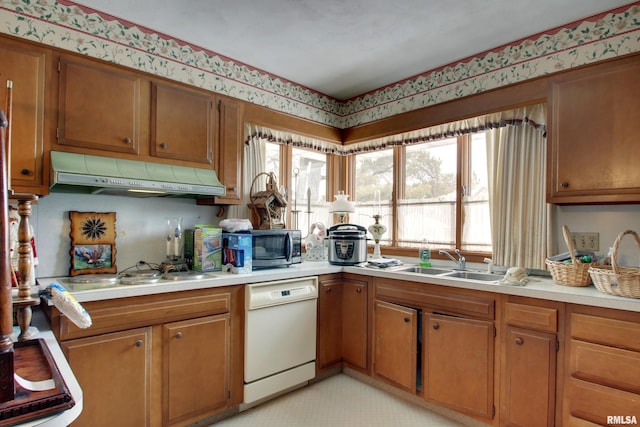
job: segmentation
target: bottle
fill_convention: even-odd
[[[423,239],[422,245],[421,246],[419,250],[420,267],[431,267],[431,254],[430,249],[428,243],[426,239]]]

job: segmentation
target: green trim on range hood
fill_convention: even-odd
[[[89,155],[51,151],[51,192],[122,195],[138,197],[201,197],[224,196],[227,190],[219,181],[214,170],[170,165]]]

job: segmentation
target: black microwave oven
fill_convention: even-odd
[[[252,259],[253,269],[287,266],[294,264],[301,263],[302,259],[301,243],[302,239],[300,230],[271,229],[269,230],[252,230]]]

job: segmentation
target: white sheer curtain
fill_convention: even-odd
[[[489,182],[489,197],[493,251],[493,260],[496,265],[541,269],[545,268],[545,258],[552,249],[548,247],[550,228],[549,208],[546,203],[545,195],[546,163],[546,139],[544,131],[524,123],[520,125],[511,125],[487,131],[487,155]]]
[[[250,202],[250,191],[253,180],[259,174],[266,171],[266,140],[258,135],[251,135],[248,128],[244,146],[243,161],[243,200],[241,204],[230,207],[228,217],[231,218],[251,218],[252,213],[248,205]],[[253,188],[264,189],[266,182],[266,178],[260,177]]]

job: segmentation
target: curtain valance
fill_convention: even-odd
[[[546,104],[536,104],[515,109],[493,113],[417,130],[343,146],[339,144],[307,137],[285,131],[280,131],[261,126],[248,124],[245,141],[255,138],[265,139],[270,142],[311,150],[328,154],[348,155],[380,150],[402,145],[410,145],[439,140],[511,125],[528,125],[540,131],[546,131]]]

